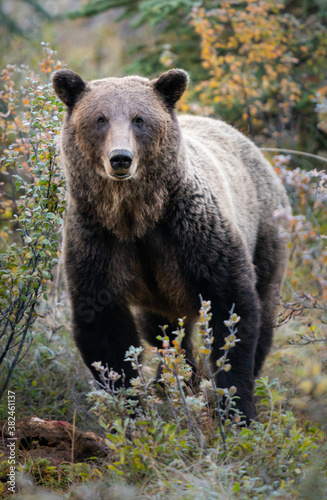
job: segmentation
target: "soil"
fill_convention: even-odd
[[[47,459],[51,465],[57,465],[64,462],[82,462],[92,457],[105,457],[108,453],[108,448],[105,443],[104,439],[91,432],[85,432],[79,430],[71,424],[65,421],[55,421],[48,419],[43,419],[34,416],[17,420],[15,426],[15,435],[17,446],[17,456],[34,459],[38,457]],[[12,437],[9,435],[6,420],[0,423],[0,448],[5,449],[8,444],[12,443]]]

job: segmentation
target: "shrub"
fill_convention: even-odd
[[[198,109],[201,113],[208,108],[249,131],[252,138],[260,131],[273,139],[279,147],[288,140],[294,148],[299,143],[312,148],[313,142],[317,137],[324,143],[324,137],[315,129],[315,138],[312,133],[314,112],[311,97],[319,88],[319,82],[325,78],[327,40],[326,36],[327,28],[315,16],[307,16],[304,7],[293,11],[290,2],[269,0],[235,0],[220,2],[218,7],[214,9],[198,6],[193,9],[192,22],[196,32],[201,38],[201,49],[202,63],[207,72],[207,78],[198,85],[197,90],[203,107]]]
[[[284,397],[277,378],[269,382],[267,376],[257,380],[255,393],[260,411],[260,422],[253,422],[250,427],[244,426],[239,415],[232,412],[236,389],[223,390],[217,387],[208,364],[212,341],[210,327],[210,303],[203,301],[200,315],[197,353],[207,371],[195,395],[189,389],[190,370],[180,343],[183,337],[183,321],[175,334],[175,339],[171,341],[164,335],[159,337],[162,342],[162,349],[153,349],[162,365],[161,389],[155,387],[153,378],[146,379],[141,370],[140,356],[142,348],[130,348],[126,355],[126,360],[131,362],[138,375],[132,382],[132,388],[114,389],[119,375],[98,363],[94,363],[102,381],[93,388],[89,395],[94,411],[106,432],[106,441],[109,448],[109,460],[104,464],[108,471],[117,482],[119,477],[134,485],[145,483],[143,489],[144,495],[161,495],[160,498],[220,498],[223,493],[229,497],[236,495],[240,498],[268,498],[275,497],[292,498],[298,491],[299,481],[323,439],[322,431],[309,425],[305,430],[300,428],[291,412],[284,409]],[[232,311],[226,323],[231,330],[222,349],[224,353],[217,363],[217,370],[229,370],[228,351],[236,342],[236,325],[240,318]]]
[[[45,81],[24,67],[9,66],[3,70],[0,77],[2,85],[0,100],[2,111],[0,117],[0,133],[2,145],[1,158],[1,173],[2,183],[6,188],[0,199],[1,203],[0,211],[5,225],[1,228],[0,277],[0,331],[1,349],[0,356],[1,378],[0,395],[5,391],[15,367],[25,354],[32,340],[31,328],[37,316],[37,308],[41,294],[46,299],[47,282],[53,279],[52,271],[58,262],[59,254],[60,230],[65,203],[64,198],[65,182],[59,166],[56,138],[59,131],[62,108],[53,95],[52,87],[48,80],[49,74],[57,67],[54,60],[55,53],[44,45],[44,59],[41,65],[42,72],[46,75]]]

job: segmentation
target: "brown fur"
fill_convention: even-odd
[[[233,370],[220,376],[219,385],[224,386],[236,385],[241,399],[238,405],[248,419],[254,417],[253,394],[253,376],[259,371],[271,344],[276,291],[280,288],[287,257],[285,241],[280,238],[274,212],[280,205],[288,206],[285,191],[271,166],[251,141],[222,121],[190,116],[175,117],[174,106],[187,86],[187,74],[181,70],[172,70],[151,81],[141,77],[110,78],[87,83],[70,70],[61,70],[54,75],[54,89],[68,107],[62,134],[62,149],[68,184],[69,202],[65,233],[65,258],[68,284],[72,301],[75,337],[87,364],[101,359],[119,372],[123,366],[128,378],[134,374],[123,362],[123,355],[130,344],[139,345],[139,335],[129,308],[135,305],[138,309],[138,326],[145,338],[156,345],[159,322],[169,324],[171,332],[179,317],[187,316],[187,332],[184,343],[189,361],[193,364],[191,331],[199,310],[199,294],[212,301],[214,334],[213,363],[218,356],[226,331],[224,322],[233,303],[242,319],[239,326],[240,345],[229,354]],[[126,153],[131,160],[128,168],[119,161],[126,161]],[[119,153],[116,165],[111,158]]]

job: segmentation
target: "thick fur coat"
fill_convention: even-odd
[[[286,242],[280,237],[274,211],[281,206],[288,206],[286,194],[273,169],[254,144],[243,135],[222,121],[206,118],[187,116],[175,117],[174,106],[187,87],[188,76],[183,70],[171,70],[152,81],[139,77],[109,78],[86,83],[73,71],[59,70],[53,77],[55,91],[68,107],[62,133],[62,152],[67,177],[69,200],[65,228],[64,246],[67,281],[72,304],[74,336],[85,362],[94,371],[90,363],[100,360],[119,373],[124,370],[127,382],[134,374],[129,363],[124,362],[124,354],[130,345],[140,346],[140,335],[156,346],[159,325],[169,325],[169,331],[175,330],[178,318],[186,316],[186,334],[184,343],[187,358],[196,371],[192,351],[191,331],[198,316],[201,296],[212,303],[214,340],[212,358],[213,365],[219,356],[227,331],[224,323],[233,304],[241,319],[237,334],[241,340],[229,355],[232,370],[219,375],[219,387],[236,386],[240,398],[237,404],[248,420],[254,418],[253,384],[271,345],[276,296],[281,285],[286,263]]]

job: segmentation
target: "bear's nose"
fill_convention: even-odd
[[[109,160],[112,167],[117,173],[122,173],[122,174],[126,173],[125,171],[131,166],[133,158],[133,155],[131,151],[122,149],[123,150],[117,149],[111,152],[109,156]]]

